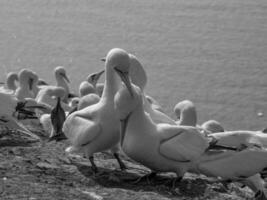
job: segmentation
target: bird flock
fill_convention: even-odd
[[[99,173],[98,168],[94,161],[94,154],[98,152],[110,151],[118,162],[121,170],[128,170],[120,156],[121,151],[130,158],[150,169],[152,173],[145,175],[147,179],[164,172],[174,172],[177,176],[176,182],[181,180],[186,172],[201,174],[211,177],[223,182],[232,181],[240,182],[254,190],[256,199],[267,199],[267,193],[265,188],[264,175],[267,165],[267,136],[264,131],[251,131],[247,130],[225,131],[222,125],[213,119],[201,124],[197,124],[197,113],[194,103],[189,100],[178,102],[174,107],[174,113],[177,119],[173,119],[165,113],[163,109],[155,99],[147,94],[146,87],[148,78],[145,69],[136,56],[120,48],[112,48],[102,60],[104,64],[104,68],[98,72],[89,74],[87,78],[80,83],[78,95],[71,93],[69,87],[70,81],[64,67],[60,66],[55,68],[54,72],[56,85],[50,85],[30,69],[23,69],[16,73],[12,72],[8,73],[5,83],[0,89],[0,126],[10,130],[16,130],[36,139],[41,139],[36,135],[28,130],[25,125],[41,125],[47,134],[48,141],[59,141],[67,139],[71,145],[64,150],[69,153],[83,153],[88,160],[95,175]],[[98,83],[99,79],[102,74],[105,78],[104,83]]]

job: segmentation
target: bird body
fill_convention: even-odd
[[[120,80],[118,76],[115,72],[115,67],[122,65],[125,65],[129,67],[129,56],[124,50],[120,49],[113,49],[109,51],[105,65],[105,82],[104,89],[103,93],[99,102],[72,113],[67,117],[64,123],[63,128],[64,133],[71,143],[72,147],[67,149],[80,149],[85,153],[86,157],[90,159],[92,166],[96,171],[96,167],[91,158],[94,153],[104,151],[110,149],[116,151],[118,150],[117,146],[118,146],[120,136],[119,131],[119,119],[116,112],[114,108],[114,96],[118,89],[120,85]],[[118,152],[114,152],[114,156]],[[119,160],[116,156],[115,157]]]

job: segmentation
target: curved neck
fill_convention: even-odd
[[[58,75],[56,76],[57,86],[62,87],[65,89],[67,94],[69,93],[69,88],[68,84],[65,80],[65,79]]]
[[[103,93],[101,97],[101,101],[105,101],[108,100],[110,102],[114,102],[114,97],[119,88],[121,83],[120,79],[116,73],[113,68],[109,67],[106,67],[104,89],[103,88]]]
[[[181,111],[180,120],[180,125],[192,126],[196,126],[197,122],[197,117],[196,110],[192,108],[188,108],[190,109],[187,109],[183,111]]]
[[[12,90],[16,90],[17,87],[15,83],[16,79],[14,77],[12,78],[7,79],[6,85],[7,83],[7,88]]]

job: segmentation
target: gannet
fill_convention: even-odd
[[[195,106],[193,102],[189,100],[184,100],[182,101],[177,103],[174,108],[174,112],[177,118],[177,119],[176,123],[179,125],[196,126],[197,124],[197,114]]]
[[[55,86],[48,86],[39,90],[38,94],[35,99],[38,103],[42,103],[52,106],[50,107],[55,107],[57,103],[57,101],[56,97],[59,97],[63,99],[65,97],[66,93],[64,88]],[[69,111],[73,109],[67,104],[63,102],[62,101],[62,106],[65,111]]]
[[[149,115],[145,113],[142,94],[139,88],[129,83],[124,73],[120,71],[121,76],[125,83],[126,87],[124,86],[115,96],[115,107],[118,112],[121,123],[121,142],[122,150],[132,159],[144,165],[155,172],[175,172],[178,177],[182,177],[186,171],[197,173],[201,173],[207,176],[215,177],[224,180],[229,180],[242,181],[253,189],[258,194],[265,195],[263,188],[259,181],[253,182],[252,177],[263,171],[267,164],[266,155],[267,157],[267,149],[252,145],[239,150],[233,150],[229,148],[221,146],[221,150],[213,150],[209,137],[205,136],[198,128],[190,126],[176,126],[168,124],[155,124]],[[254,166],[249,164],[254,162]]]
[[[104,70],[101,71],[96,73],[91,73],[93,74],[88,75],[87,80],[88,83],[92,84],[92,85],[95,89],[95,93],[99,95],[101,98],[101,96],[103,92],[104,84],[102,83],[98,83],[98,81],[101,76],[104,72]]]
[[[28,97],[30,98],[34,98],[34,95],[32,91],[33,78],[31,76],[31,71],[27,69],[21,69],[18,75],[19,79],[19,84],[15,92],[15,96],[20,100],[24,100],[23,99]]]
[[[96,103],[100,100],[100,96],[97,90],[97,82],[102,74],[104,73],[104,70],[101,71],[96,73],[94,73],[92,74],[87,77],[87,81],[83,81],[80,85],[79,89],[80,99],[78,104],[77,109],[80,110],[86,107]],[[88,79],[90,79],[90,83],[89,81]]]
[[[211,133],[223,132],[225,131],[222,125],[218,121],[214,120],[209,120],[205,122],[200,126],[203,128],[203,129]]]
[[[196,126],[203,129],[208,133],[222,132],[225,130],[224,129],[220,123],[218,121],[214,120],[209,120],[203,123],[201,126],[197,124],[197,113],[196,108],[193,102],[189,100],[184,100],[182,101],[177,103],[174,108],[174,112],[177,118],[176,124],[181,125]]]
[[[137,58],[137,57],[132,54],[129,54],[130,60],[130,67],[128,72],[131,79],[132,83],[136,84],[141,90],[143,94],[145,111],[150,114],[151,118],[157,123],[161,123],[164,122],[166,123],[175,124],[175,121],[168,116],[164,113],[159,110],[164,110],[160,107],[159,109],[158,103],[154,105],[154,102],[150,101],[153,97],[146,97],[149,96],[145,94],[145,88],[147,84],[147,76],[146,72],[144,68]]]
[[[100,152],[111,149],[115,157],[118,161],[121,169],[125,169],[125,166],[120,159],[118,154],[120,133],[119,132],[119,119],[114,109],[114,96],[120,85],[120,80],[114,69],[123,65],[127,69],[130,65],[129,57],[127,52],[121,49],[115,48],[108,52],[105,64],[105,80],[103,93],[99,102],[83,109],[72,113],[67,117],[63,127],[63,132],[72,145],[67,151],[71,151],[78,150],[83,152],[90,161],[94,172],[97,173],[97,167],[94,162],[93,153]]]
[[[57,84],[58,87],[62,87],[64,88],[66,93],[62,100],[63,102],[67,103],[68,101],[68,97],[70,92],[68,83],[70,82],[68,76],[66,75],[66,71],[64,67],[63,66],[59,66],[55,68],[54,72]]]
[[[22,115],[26,118],[30,118],[34,117],[35,113],[30,110],[36,108],[41,108],[41,106],[34,105],[27,101],[28,100],[19,101],[14,95],[10,93],[6,93],[5,91],[0,91],[0,99],[1,103],[0,108],[0,116],[2,120],[2,126],[6,126],[10,129],[18,129],[18,130],[31,136],[36,139],[37,137],[28,130],[21,124],[19,123],[17,119]]]

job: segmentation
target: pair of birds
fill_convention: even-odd
[[[126,169],[119,156],[119,146],[131,158],[151,169],[154,172],[175,172],[178,177],[182,177],[187,172],[200,173],[209,176],[215,177],[221,180],[234,180],[243,182],[256,192],[256,198],[266,198],[264,182],[259,174],[267,167],[267,160],[265,159],[267,155],[267,135],[261,132],[245,131],[239,131],[212,133],[200,127],[179,125],[165,114],[156,109],[157,106],[146,95],[144,91],[146,83],[138,76],[131,75],[135,71],[140,71],[140,64],[136,57],[121,49],[116,48],[109,51],[105,60],[105,80],[103,93],[98,103],[97,103],[74,112],[65,119],[59,116],[65,111],[60,108],[60,102],[51,114],[54,126],[58,131],[54,134],[65,135],[72,144],[67,150],[69,152],[77,151],[82,151],[90,161],[92,165],[92,169],[97,173],[97,167],[94,162],[93,154],[110,148],[120,165],[121,169]]]

